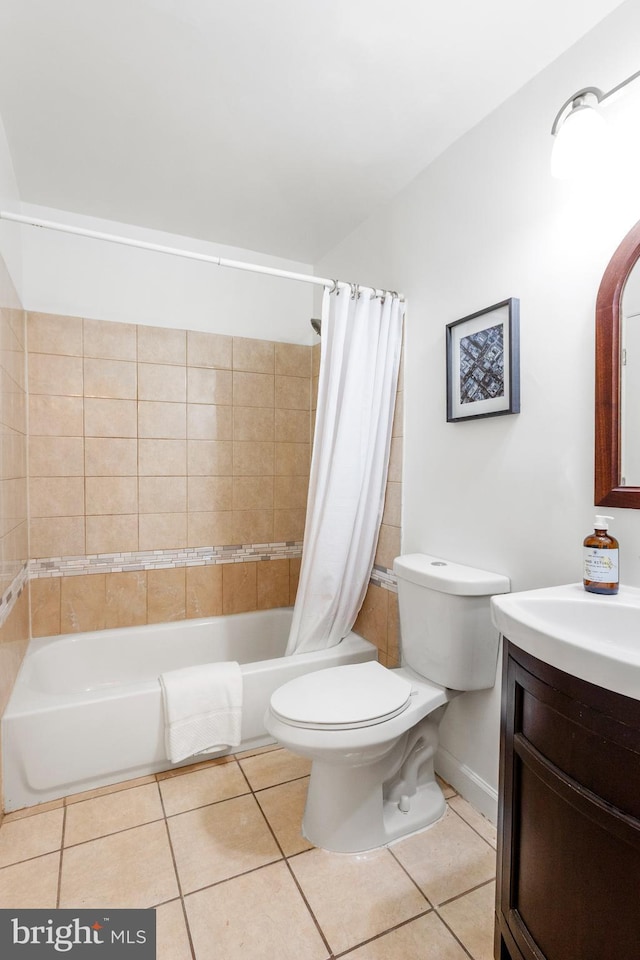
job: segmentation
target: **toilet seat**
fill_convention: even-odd
[[[327,730],[346,730],[374,725],[395,717],[406,709],[411,699],[412,685],[408,680],[375,661],[333,667],[304,675],[286,683],[275,691],[271,698],[270,711],[284,723],[298,727]]]

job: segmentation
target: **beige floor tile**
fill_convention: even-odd
[[[393,853],[433,904],[439,904],[493,878],[495,874],[496,864],[495,851],[470,827],[449,809],[444,817],[434,825],[413,836],[394,844],[391,848]]]
[[[281,783],[309,775],[312,762],[283,749],[282,749],[246,758],[240,761],[243,770],[254,790],[260,790]]]
[[[231,763],[235,762],[235,755],[227,755],[210,760],[199,761],[194,763],[172,768],[158,773],[155,778],[159,781],[179,777],[199,770],[208,768],[226,763]]]
[[[202,806],[248,793],[249,788],[238,764],[234,762],[204,768],[181,776],[160,781],[160,788],[166,813],[169,816]]]
[[[281,862],[230,880],[184,898],[197,960],[303,960],[326,960],[329,954],[286,866]]]
[[[495,898],[495,883],[492,882],[469,893],[441,907],[439,913],[475,960],[493,960],[493,945]]]
[[[232,877],[279,859],[281,855],[255,799],[250,794],[204,807],[169,818],[168,823],[180,882],[184,893],[192,892],[200,888]]]
[[[165,823],[158,821],[65,849],[63,856],[61,878],[60,907],[130,907],[148,907],[177,897],[179,893]]]
[[[62,808],[64,805],[64,799],[59,799],[33,806],[24,808],[5,814],[2,820],[3,824],[26,818],[35,816],[43,813]]]
[[[0,869],[0,908],[45,909],[54,909],[56,905],[59,869],[60,853],[56,852],[21,863]]]
[[[390,853],[384,849],[361,855],[347,856],[316,849],[291,858],[290,865],[313,912],[333,951],[339,953],[429,909],[429,905]]]
[[[312,848],[312,844],[304,838],[301,831],[302,821],[306,800],[308,784],[308,778],[296,780],[260,791],[256,797],[285,855],[290,856]]]
[[[449,806],[478,833],[496,850],[497,844],[497,827],[489,820],[475,809],[470,803],[459,796],[456,796],[449,801]]]
[[[159,906],[156,910],[156,960],[192,960],[192,956],[182,903],[179,899]]]
[[[64,799],[67,806],[93,798],[110,794],[133,788],[150,783],[155,782],[155,776],[151,775],[117,783],[70,795]]]
[[[445,799],[448,799],[457,796],[456,792],[454,788],[441,778],[436,775],[436,779],[439,785],[443,792]]]
[[[23,819],[4,822],[0,828],[0,867],[32,858],[60,849],[62,840],[62,827],[64,812],[62,807],[54,810]]]
[[[163,812],[158,789],[156,782],[150,784],[106,795],[76,803],[67,808],[64,842],[66,847],[163,818]]]
[[[359,948],[349,954],[349,960],[468,960],[468,956],[435,913],[430,913],[398,928]]]

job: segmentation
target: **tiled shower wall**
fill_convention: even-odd
[[[27,447],[25,361],[25,317],[4,262],[0,256],[0,714],[4,710],[24,654],[29,634],[27,568]]]
[[[30,518],[32,573],[32,632],[36,636],[234,612],[289,604],[295,592],[303,532],[309,471],[314,387],[314,351],[312,347],[188,331],[33,313],[28,315]]]

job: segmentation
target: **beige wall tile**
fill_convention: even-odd
[[[34,353],[29,356],[29,376],[28,387],[30,395],[37,394],[72,396],[83,396],[83,362],[81,357]]]
[[[269,476],[274,474],[274,466],[275,444],[270,442],[253,442],[233,441],[233,471],[234,477],[245,476]]]
[[[268,543],[274,540],[274,515],[272,510],[234,510],[232,516],[232,531],[231,542],[236,543],[246,544],[257,543]]]
[[[300,410],[288,409],[275,409],[275,441],[288,442],[309,443],[311,439],[311,419],[309,410],[305,409]]]
[[[383,523],[393,526],[401,526],[401,508],[402,484],[397,482],[388,482],[386,486],[386,491],[383,516]]]
[[[60,476],[84,476],[84,440],[80,437],[32,437],[29,441],[29,468],[31,477]]]
[[[100,574],[72,576],[61,578],[61,633],[73,633],[103,629],[105,625],[105,574]]]
[[[196,404],[191,403],[187,404],[187,438],[198,440],[231,440],[233,436],[233,408],[229,405]]]
[[[84,506],[84,480],[80,477],[49,477],[43,478],[33,477],[29,483],[29,490],[31,517],[83,516],[85,511]]]
[[[139,477],[139,510],[140,514],[163,513],[178,513],[185,512],[187,508],[187,477]]]
[[[233,481],[233,510],[272,510],[274,505],[274,477],[236,477]]]
[[[396,593],[389,591],[388,604],[387,637],[387,654],[388,666],[392,667],[399,666],[401,661],[400,644],[400,630],[399,617],[398,598]]]
[[[90,319],[84,318],[84,353],[86,357],[135,361],[137,357],[137,344],[136,325],[134,324]]]
[[[137,325],[138,360],[143,362],[173,364],[186,364],[186,331],[161,327]]]
[[[289,562],[287,558],[282,560],[273,560],[260,562],[257,567],[257,603],[258,609],[268,609],[289,605]]]
[[[369,584],[364,601],[356,619],[353,630],[358,634],[376,645],[380,653],[386,656],[388,639],[388,605],[390,592],[384,588]]]
[[[138,406],[138,434],[139,438],[156,439],[185,439],[187,435],[186,430],[186,404],[160,401],[139,401]]]
[[[243,563],[232,563],[222,565],[223,575],[223,613],[227,614],[257,610],[257,562],[245,562]]]
[[[189,366],[198,366],[231,369],[232,365],[232,337],[204,332],[187,331],[187,362]]]
[[[138,399],[147,401],[186,402],[186,369],[182,366],[173,366],[166,364],[138,363]]]
[[[307,476],[278,476],[274,478],[274,508],[280,510],[301,509],[306,510],[309,480]]]
[[[61,517],[59,518],[32,518],[30,525],[30,553],[32,558],[40,558],[74,556],[80,556],[85,554],[85,517]]]
[[[392,438],[391,444],[388,477],[388,481],[393,482],[402,482],[402,468],[403,442],[402,438]]]
[[[187,513],[182,513],[158,513],[140,514],[138,522],[139,526],[139,550],[154,550],[187,547]]]
[[[291,558],[289,562],[290,570],[290,580],[289,585],[290,589],[289,596],[289,604],[294,606],[298,588],[301,564],[301,558]]]
[[[52,436],[61,437],[65,436],[82,437],[84,428],[83,413],[84,409],[83,398],[45,395],[34,395],[29,398],[29,432],[31,436]]]
[[[137,399],[137,365],[133,362],[113,360],[84,358],[84,396],[89,397],[120,399]]]
[[[187,466],[189,476],[195,475],[204,476],[219,476],[230,475],[233,469],[232,452],[232,443],[228,441],[187,440]]]
[[[394,558],[400,555],[401,549],[401,532],[399,527],[389,526],[383,523],[380,529],[375,559],[375,563],[392,570]]]
[[[28,347],[29,352],[49,354],[60,354],[79,357],[83,352],[83,322],[81,318],[53,314],[28,312],[27,317]]]
[[[233,481],[231,477],[188,476],[188,508],[190,512],[198,511],[202,512],[213,511],[231,511],[233,504]]]
[[[122,438],[135,438],[137,434],[137,404],[135,400],[100,399],[87,397],[84,402],[85,436],[89,437]]]
[[[106,574],[105,606],[105,628],[111,628],[147,624],[147,571],[128,571],[119,573]]]
[[[312,370],[311,365],[312,348],[308,346],[276,342],[275,347],[275,373],[284,376],[293,376],[310,378]]]
[[[274,407],[275,379],[273,375],[259,373],[233,372],[233,406]]]
[[[233,534],[233,524],[234,514],[232,510],[227,511],[214,511],[192,512],[188,513],[188,539],[187,546],[191,547],[225,545],[234,543]]]
[[[198,367],[188,367],[187,372],[187,399],[189,403],[230,405],[232,401],[232,375],[230,371]]]
[[[186,615],[186,579],[185,568],[168,569],[148,571],[147,575],[148,603],[148,613],[147,618],[149,623],[167,622],[184,619]]]
[[[140,439],[138,442],[139,476],[185,476],[187,463],[186,458],[187,445],[186,441],[170,440]]]
[[[61,578],[40,578],[31,580],[30,584],[31,606],[31,620],[32,636],[37,637],[55,635],[60,635],[60,612]]]
[[[310,444],[304,444],[279,442],[275,444],[275,472],[277,476],[308,476],[310,463]]]
[[[311,406],[311,397],[310,380],[306,378],[282,376],[276,376],[275,381],[275,407],[285,409],[293,409],[310,410]]]
[[[258,407],[242,407],[234,406],[233,411],[233,439],[237,441],[268,441],[274,439],[274,411],[273,407],[262,408]]]
[[[87,477],[138,476],[138,441],[134,439],[106,438],[86,438],[85,443],[85,469]]]
[[[131,476],[119,477],[96,477],[86,476],[85,481],[86,511],[87,515],[135,514],[138,510],[137,478]]]
[[[403,437],[404,411],[404,391],[400,390],[396,393],[396,398],[392,431],[392,437]]]
[[[273,374],[275,367],[275,351],[273,342],[255,339],[233,337],[233,370]]]
[[[128,514],[126,515],[99,515],[86,517],[86,553],[93,554],[114,553],[124,551],[134,551],[139,549],[138,526],[138,514]]]
[[[274,542],[302,540],[304,533],[306,515],[306,511],[303,507],[302,509],[276,509],[274,512],[274,531],[273,536]]]
[[[208,564],[200,566],[191,566],[186,568],[186,615],[189,619],[222,615],[222,564]]]

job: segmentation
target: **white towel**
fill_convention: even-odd
[[[241,741],[242,677],[239,664],[235,660],[184,668],[164,673],[159,678],[163,696],[165,715],[165,739],[168,757],[174,763],[193,755],[207,751],[238,745]]]

